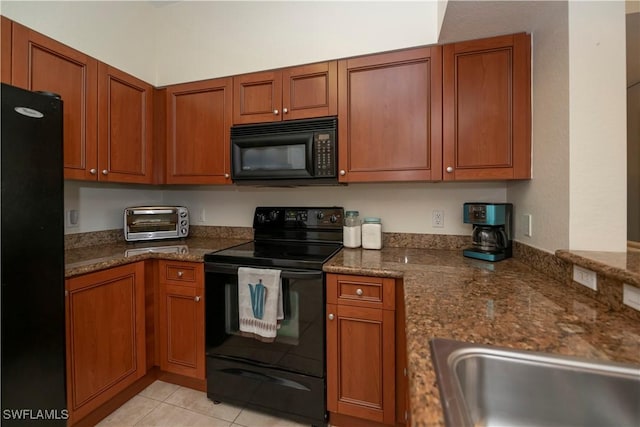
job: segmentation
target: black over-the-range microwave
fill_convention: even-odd
[[[232,179],[236,184],[270,185],[338,185],[337,160],[337,117],[326,117],[325,118],[296,120],[262,124],[236,125],[231,128]]]

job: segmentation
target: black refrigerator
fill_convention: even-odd
[[[1,295],[1,401],[0,424],[21,426],[30,425],[66,425],[64,274],[63,142],[62,101],[51,94],[45,95],[2,84],[0,89],[1,101],[1,200]]]

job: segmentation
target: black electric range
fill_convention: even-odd
[[[241,405],[312,425],[327,425],[326,396],[325,323],[325,276],[321,266],[342,248],[343,209],[338,207],[258,207],[253,215],[254,241],[205,255],[207,395],[211,400]],[[239,322],[241,301],[239,287],[248,285],[238,282],[239,267],[280,270],[284,318],[274,339],[268,342],[244,334]]]

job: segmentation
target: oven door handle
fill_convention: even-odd
[[[319,270],[293,270],[285,269],[281,271],[281,279],[317,279],[323,277],[323,272]],[[214,273],[230,274],[237,275],[238,268],[244,265],[217,263],[205,263],[205,272]],[[259,269],[263,267],[255,267]],[[251,267],[250,265],[245,267]]]

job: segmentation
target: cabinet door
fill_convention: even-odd
[[[233,77],[234,96],[233,115],[233,124],[239,124],[280,121],[282,116],[282,73],[277,70],[242,75]]]
[[[395,354],[394,311],[332,304],[327,304],[327,406],[329,411],[387,424],[395,424]]]
[[[301,119],[337,115],[337,61],[328,62],[282,69],[282,120]]]
[[[64,103],[63,121],[64,143],[64,179],[97,180],[97,60],[14,22],[12,26],[12,84],[33,91],[49,91],[60,95]]]
[[[225,78],[171,86],[166,89],[167,156],[167,169],[166,184],[231,184],[230,173],[230,130],[232,115],[232,78]]]
[[[152,183],[152,171],[153,91],[153,87],[145,82],[103,63],[99,63],[98,106],[98,156],[99,180],[111,182]]]
[[[184,286],[160,284],[160,366],[162,370],[201,379],[205,379],[204,318],[204,301],[203,288]]]
[[[67,374],[67,403],[72,423],[76,420],[82,418],[144,375],[146,370],[145,347],[145,310],[144,261],[72,278],[66,281]]]
[[[341,182],[393,181],[440,180],[442,175],[441,105],[441,48],[436,46],[354,58],[338,61],[339,81],[339,161]]]
[[[444,145],[443,163],[445,168],[444,180],[522,179],[531,177],[531,140],[530,81],[530,37],[526,34],[518,34],[444,45],[443,105]]]
[[[0,15],[0,82],[8,84],[11,84],[11,51],[12,29],[12,21],[5,17]]]

